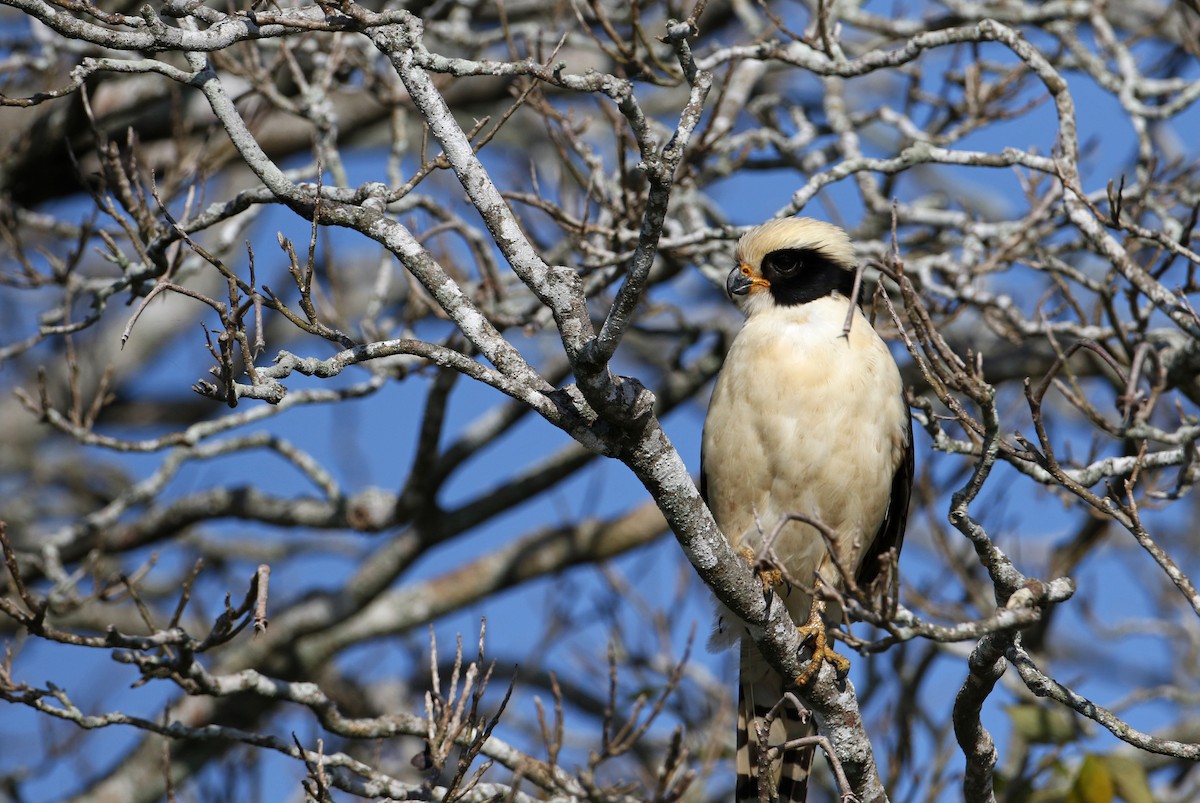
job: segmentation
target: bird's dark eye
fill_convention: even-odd
[[[804,264],[804,252],[800,250],[789,249],[771,252],[763,259],[762,268],[764,275],[771,277],[785,278],[795,275]]]

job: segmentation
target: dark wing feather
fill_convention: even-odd
[[[880,559],[889,549],[894,549],[898,555],[902,545],[906,527],[915,468],[911,414],[909,414],[907,444],[904,455],[893,478],[891,494],[885,517],[864,555],[855,579],[860,588],[868,586],[879,576],[881,566]]]

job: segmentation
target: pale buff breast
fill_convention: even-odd
[[[850,570],[856,569],[887,510],[893,476],[903,457],[908,431],[899,373],[884,343],[858,311],[848,340],[842,334],[848,302],[831,297],[795,307],[765,309],[753,314],[735,340],[714,391],[704,434],[705,467],[710,505],[719,526],[734,545],[759,546],[762,533],[771,534],[784,514],[797,511],[818,518],[838,533],[839,553]],[[774,545],[778,558],[793,578],[809,586],[827,551],[815,529],[795,522],[785,525]],[[788,607],[804,608],[808,603],[799,598]],[[833,580],[835,573],[824,568],[821,575]]]

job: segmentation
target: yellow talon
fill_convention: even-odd
[[[808,663],[795,680],[796,686],[805,686],[815,678],[824,663],[831,663],[839,674],[845,674],[850,668],[850,661],[830,647],[825,623],[822,617],[825,605],[818,595],[814,597],[807,622],[797,628],[802,641],[811,641],[811,656]]]
[[[782,585],[784,581],[782,570],[772,567],[765,567],[758,570],[758,574],[761,584],[762,582],[764,592],[769,592],[774,588]]]
[[[764,593],[768,593],[784,583],[783,571],[766,561],[760,561],[756,552],[746,545],[739,550],[740,555],[750,564],[756,573],[762,585]]]

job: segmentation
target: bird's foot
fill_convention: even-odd
[[[783,572],[768,561],[761,559],[756,551],[748,547],[742,547],[738,553],[751,565],[762,585],[764,594],[769,594],[775,588],[783,584],[784,580]]]
[[[816,677],[824,663],[830,663],[840,675],[848,672],[851,663],[848,659],[835,651],[830,645],[825,623],[822,617],[824,603],[818,598],[813,601],[808,621],[797,628],[802,642],[806,641],[810,643],[811,658],[795,681],[797,686],[806,686]]]

